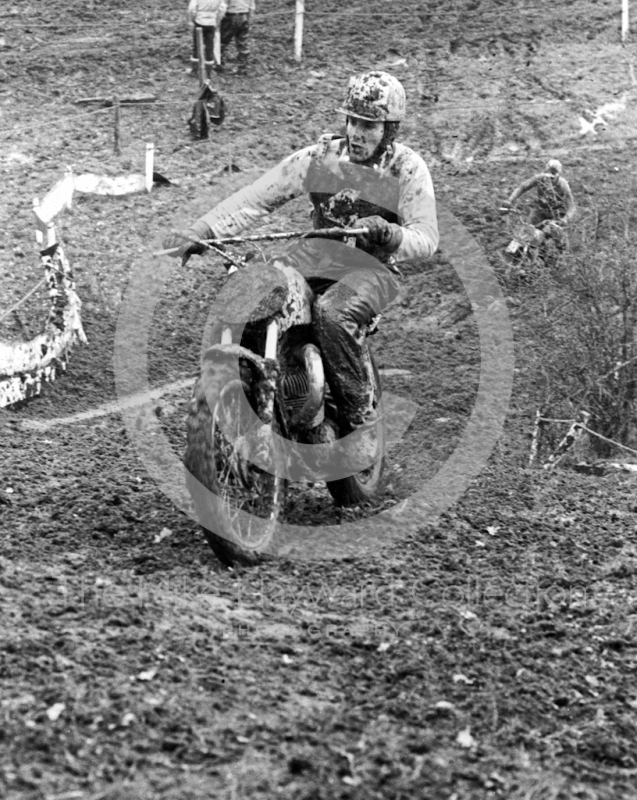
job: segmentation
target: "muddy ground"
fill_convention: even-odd
[[[208,142],[192,143],[186,125],[198,82],[188,74],[189,40],[184,9],[164,0],[52,2],[4,5],[0,13],[1,309],[7,309],[40,279],[30,203],[63,176],[64,169],[113,175],[142,171],[145,141],[155,141],[157,170],[178,184],[127,197],[80,196],[59,218],[59,233],[76,276],[89,346],[74,349],[66,373],[25,406],[0,412],[1,628],[0,795],[17,800],[185,798],[514,798],[518,800],[637,797],[637,595],[637,478],[629,473],[581,474],[565,466],[549,472],[527,464],[534,411],[545,401],[535,289],[507,279],[501,253],[510,233],[497,212],[498,202],[551,155],[562,159],[579,207],[571,242],[581,250],[592,219],[626,210],[635,185],[634,45],[619,43],[619,3],[582,1],[548,4],[469,0],[391,5],[375,0],[349,9],[331,0],[307,11],[303,62],[292,60],[293,2],[265,0],[253,22],[253,74],[220,78],[229,116]],[[516,352],[513,393],[500,442],[469,489],[441,518],[381,550],[342,561],[280,561],[242,572],[221,569],[191,520],[171,504],[145,470],[117,412],[72,419],[115,399],[113,355],[117,318],[130,276],[179,210],[205,193],[218,199],[298,147],[341,125],[334,111],[350,73],[373,67],[390,68],[405,84],[411,111],[403,136],[430,164],[439,204],[463,223],[483,248],[507,299]],[[403,296],[386,314],[373,343],[388,389],[418,404],[418,414],[403,441],[389,454],[388,503],[404,500],[445,463],[468,424],[480,378],[479,338],[474,314],[451,322],[444,312],[466,300],[443,232],[441,251],[430,263],[406,265]],[[211,259],[198,259],[167,279],[149,334],[150,385],[173,385],[152,406],[177,453],[184,447],[184,416],[208,309],[222,282],[222,267]],[[341,523],[324,489],[296,490],[288,519],[300,524]],[[0,338],[10,342],[36,333],[47,301],[41,292],[0,324]],[[112,109],[74,104],[79,98],[154,94],[155,104],[121,110],[121,154],[114,155]],[[307,224],[307,203],[296,200],[267,222],[272,230]],[[606,103],[620,104],[595,132],[582,133],[580,120]],[[241,172],[222,173],[231,160]]]

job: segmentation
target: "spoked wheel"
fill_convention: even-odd
[[[225,365],[207,364],[195,389],[188,420],[188,444],[184,461],[187,471],[187,483],[206,538],[218,558],[226,565],[239,564],[253,565],[263,560],[263,552],[272,548],[278,520],[284,507],[286,484],[283,479],[253,464],[248,453],[258,451],[260,463],[271,464],[274,472],[277,461],[272,433],[278,433],[278,426],[264,427],[254,414],[246,397],[247,386]]]

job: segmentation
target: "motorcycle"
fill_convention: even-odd
[[[291,264],[280,258],[229,259],[227,248],[223,253],[229,275],[216,300],[220,310],[215,333],[217,340],[204,351],[200,377],[194,388],[187,421],[187,445],[184,459],[188,488],[207,542],[222,563],[251,565],[263,560],[264,552],[276,552],[276,530],[284,511],[289,478],[314,482],[312,466],[291,463],[296,446],[319,445],[317,457],[320,461],[321,446],[338,446],[341,434],[336,408],[324,372],[322,356],[312,334],[313,293],[307,281]],[[371,501],[380,491],[384,468],[382,434],[378,435],[378,459],[364,470],[326,480],[327,488],[337,506],[352,506]],[[359,332],[372,407],[378,408],[381,395],[380,378],[366,338],[377,329],[379,316]],[[223,246],[240,241],[294,237],[295,233],[217,240]],[[330,236],[347,237],[365,230],[329,230]],[[323,235],[325,231],[312,231],[303,236]]]
[[[517,274],[521,277],[525,277],[528,270],[532,270],[542,265],[550,265],[556,261],[558,251],[563,248],[563,234],[561,226],[553,221],[545,221],[539,228],[523,219],[523,214],[517,209],[505,206],[498,209],[505,214],[513,213],[518,217],[513,224],[512,238],[504,252],[516,267]]]

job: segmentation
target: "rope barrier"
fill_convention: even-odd
[[[47,282],[47,277],[45,276],[20,300],[16,304],[6,311],[0,314],[0,321],[4,319],[23,304],[27,299],[45,283]],[[62,273],[63,269],[59,267],[51,260],[47,265],[48,270],[53,273]]]
[[[36,128],[41,130],[50,128],[51,124],[70,119],[75,119],[81,117],[107,112],[113,110],[110,108],[101,108],[90,111],[48,119],[46,125],[38,125],[26,123],[24,124],[19,124],[11,128],[0,130],[0,134],[9,133],[13,133],[22,130],[27,130],[32,128]]]
[[[16,303],[7,311],[0,314],[0,321],[7,317],[16,310],[45,283],[47,279],[45,277],[40,280],[23,298]]]
[[[69,351],[78,341],[87,342],[82,326],[80,315],[81,302],[76,293],[72,272],[60,245],[56,244],[39,254],[45,273],[45,281],[49,284],[50,308],[44,330],[30,341],[10,345],[0,342],[0,407],[17,404],[39,393],[43,382],[54,380],[59,369],[65,370]]]
[[[564,101],[554,100],[540,102],[526,101],[511,103],[500,102],[496,104],[451,104],[445,105],[435,104],[435,111],[462,110],[482,110],[486,109],[492,111],[500,107],[505,108],[533,106],[537,108],[562,104],[567,105]],[[33,123],[19,123],[11,128],[0,129],[0,135],[9,134],[36,128],[42,130],[49,127],[52,123],[56,123],[102,113],[113,112],[114,107],[110,106],[85,112],[59,117],[53,117],[48,119],[46,126]],[[270,92],[264,97],[258,92],[228,92],[221,86],[221,91],[225,97],[253,97],[257,94],[257,100],[276,100],[280,105],[282,97],[289,97],[289,93],[281,92]],[[173,106],[188,107],[192,104],[190,100],[182,101],[160,101],[153,103],[125,104],[125,108],[149,108],[166,106]],[[300,111],[302,110],[294,103],[282,103]],[[317,95],[319,90],[314,90]]]
[[[569,420],[553,419],[541,417],[538,410],[536,414],[532,436],[529,464],[530,467],[535,460],[539,447],[540,423],[561,423],[570,425],[568,432],[560,442],[556,450],[543,465],[543,469],[548,470],[553,469],[566,453],[580,437],[581,433],[585,432],[612,446],[619,448],[637,456],[637,450],[608,438],[589,428],[587,424],[590,417],[589,413],[584,411],[580,412],[580,421],[573,419]]]
[[[475,104],[464,104],[456,103],[444,105],[435,102],[435,110],[462,109],[490,109],[499,106],[508,108],[531,105],[535,107],[552,106],[563,104],[567,105],[566,101],[556,100],[548,100],[544,101],[521,101],[517,103],[499,101],[496,105],[483,103]],[[225,87],[218,87],[219,91],[226,97],[254,97],[259,100],[276,99],[282,97],[289,97],[289,92],[270,92],[266,95],[258,91],[226,91]],[[166,105],[186,105],[192,101],[159,101],[155,103],[138,104],[146,107]],[[308,94],[324,94],[320,89],[315,90],[303,90]],[[300,111],[301,109],[295,102],[284,103]]]
[[[329,16],[364,18],[374,17],[403,18],[414,19],[414,14],[407,12],[392,12],[376,10],[368,6],[348,11],[313,11],[305,10],[304,16],[331,17]],[[465,18],[502,18],[502,12],[497,10],[475,10],[463,9],[451,10],[447,9],[443,11],[436,11],[435,16],[436,21],[443,19],[456,19],[461,16]],[[292,16],[289,9],[281,9],[270,11],[259,11],[253,14],[251,24],[255,23],[262,19],[281,16]],[[534,13],[547,10],[545,4],[526,4],[520,7],[512,7],[508,10],[517,14]],[[156,27],[183,24],[183,14],[171,19],[154,19],[151,24]],[[0,19],[11,19],[29,26],[38,24],[37,16],[33,14],[23,21],[18,15],[0,15]],[[84,30],[95,30],[94,23],[87,22],[76,27],[73,32]],[[614,19],[617,15],[614,9],[608,8],[608,20]],[[123,16],[130,16],[129,14],[118,12]],[[108,14],[118,14],[114,11]]]
[[[542,108],[546,106],[569,105],[563,100],[544,100],[540,102],[528,101],[522,101],[515,104],[502,102],[496,104],[476,103],[468,103],[462,104],[456,103],[445,105],[435,104],[435,111],[467,111],[486,110],[493,111],[498,108],[517,108],[529,106],[536,108]],[[255,97],[259,100],[276,100],[280,104],[280,97],[289,97],[288,92],[270,92],[264,97],[258,92],[228,92],[220,86],[221,93],[226,97]],[[188,107],[192,104],[190,100],[178,101],[163,100],[153,103],[125,104],[125,108],[152,108],[160,106],[175,106]],[[71,114],[61,117],[50,117],[47,124],[88,116],[92,114],[101,114],[114,111],[112,106],[76,114]],[[16,124],[13,128],[5,128],[0,130],[0,134],[6,134],[38,127],[43,128],[44,126],[33,123]],[[294,109],[299,109],[296,103],[282,103]],[[316,90],[315,94],[319,94],[319,90]]]
[[[637,450],[634,449],[614,441],[590,429],[583,424],[578,423],[578,427],[590,434],[598,438],[607,443],[637,455]]]

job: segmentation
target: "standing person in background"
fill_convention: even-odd
[[[247,74],[250,50],[249,41],[249,29],[251,17],[255,10],[255,0],[227,0],[227,10],[221,24],[221,63],[220,71],[224,70],[228,49],[233,39],[236,40],[238,66],[237,73],[243,75]]]
[[[205,67],[206,65],[206,78],[212,78],[212,72],[215,66],[214,47],[214,40],[215,32],[226,12],[226,0],[190,0],[188,8],[189,23],[193,33],[193,53],[190,62],[194,62],[192,71],[196,74],[197,70],[196,65],[199,61],[197,32],[198,28],[202,28],[203,32]]]

